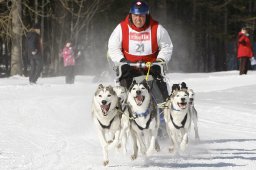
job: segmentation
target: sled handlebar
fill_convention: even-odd
[[[149,70],[149,67],[155,66],[159,66],[159,67],[161,71],[161,75],[164,77],[165,77],[166,69],[167,71],[167,66],[165,62],[156,62],[150,63],[150,65],[147,64],[149,63],[141,62],[134,63],[124,62],[119,62],[121,63],[117,63],[115,66],[117,75],[116,79],[119,79],[122,75],[122,66],[126,65],[130,65],[129,66],[141,69],[148,68]]]
[[[124,62],[122,62],[118,65],[120,66],[127,65],[138,68],[144,68],[148,67],[147,63],[142,62],[132,63]],[[162,66],[166,64],[165,62],[154,62],[149,65],[152,66],[156,65],[160,67],[164,67]]]

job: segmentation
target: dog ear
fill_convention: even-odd
[[[180,90],[180,88],[179,84],[173,84],[172,89],[172,93],[175,91]]]
[[[145,79],[140,83],[142,84],[147,88],[145,89],[149,90],[149,85]]]
[[[106,89],[110,91],[111,94],[116,94],[116,93],[111,85],[107,86]]]
[[[188,88],[185,82],[182,82],[181,85],[181,89],[188,89]]]
[[[98,87],[98,89],[103,89],[104,87],[101,83]]]
[[[133,87],[133,85],[137,83],[136,80],[133,80],[129,88],[128,87],[128,91],[131,91],[132,87]]]

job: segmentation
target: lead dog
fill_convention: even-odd
[[[133,81],[128,93],[128,98],[127,100],[129,113],[131,128],[130,130],[133,141],[133,154],[131,157],[133,160],[137,158],[138,154],[138,144],[142,154],[150,155],[154,150],[159,151],[160,147],[157,140],[157,134],[159,126],[159,115],[157,109],[157,105],[153,98],[149,92],[149,88],[146,81],[139,83]]]
[[[171,142],[171,146],[169,150],[171,152],[175,153],[180,150],[183,151],[187,148],[188,142],[188,133],[190,129],[191,123],[191,119],[189,111],[189,99],[188,92],[185,90],[178,90],[178,89],[173,91],[170,97],[165,104],[164,111],[164,120],[165,118],[167,132]]]
[[[118,145],[119,141],[120,129],[120,115],[118,107],[119,105],[118,98],[112,86],[109,86],[105,87],[101,84],[100,84],[97,89],[94,96],[92,106],[92,115],[97,128],[98,134],[103,151],[103,159],[104,157],[103,163],[105,167],[109,162],[108,157],[108,150],[113,147]]]
[[[189,106],[192,121],[194,125],[195,137],[195,138],[198,142],[200,140],[198,130],[198,124],[197,126],[198,118],[198,114],[196,109],[195,108],[194,104],[195,94],[193,90],[191,89],[188,90],[189,96],[189,102],[190,108]]]

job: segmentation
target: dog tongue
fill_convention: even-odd
[[[101,105],[102,110],[105,114],[109,109],[109,105]]]
[[[136,98],[136,101],[137,105],[141,105],[143,101],[143,96],[139,95],[140,96],[136,96],[135,100]]]
[[[178,104],[181,109],[185,109],[186,107],[186,103],[180,103]]]

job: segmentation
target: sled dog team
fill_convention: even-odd
[[[198,121],[197,112],[194,106],[194,94],[193,90],[187,88],[185,83],[177,84],[173,85],[171,94],[165,102],[158,105],[157,104],[150,92],[150,88],[145,80],[139,83],[134,80],[129,89],[127,89],[121,86],[115,86],[117,87],[99,85],[96,91],[93,99],[92,110],[93,119],[95,124],[103,151],[103,163],[105,167],[109,163],[108,154],[109,150],[114,147],[118,148],[122,147],[124,152],[127,153],[127,149],[126,146],[128,137],[130,136],[132,140],[132,152],[131,159],[134,160],[138,157],[138,150],[143,155],[149,156],[154,152],[160,152],[160,147],[157,136],[158,136],[158,131],[160,124],[160,107],[163,111],[166,126],[166,130],[170,140],[170,144],[169,151],[174,154],[180,151],[185,151],[188,145],[188,134],[190,130],[191,124],[193,121],[196,140],[199,140],[197,121]]]

